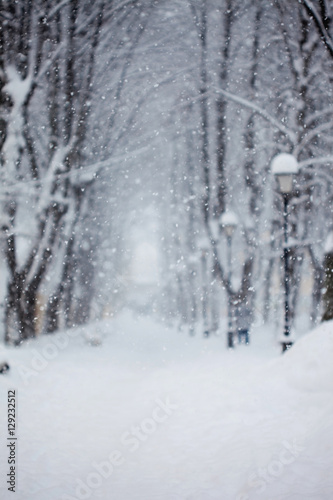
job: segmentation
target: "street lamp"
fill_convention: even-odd
[[[207,313],[208,305],[208,297],[207,274],[207,261],[209,253],[209,249],[210,247],[208,239],[203,238],[200,243],[202,270],[203,295],[202,300],[202,311],[204,327],[204,336],[207,337],[209,336],[208,319]]]
[[[234,333],[232,313],[232,295],[231,291],[232,265],[231,257],[232,237],[235,230],[238,224],[238,220],[236,215],[233,212],[229,211],[223,213],[220,218],[220,224],[223,231],[225,232],[227,240],[227,250],[228,272],[228,284],[229,288],[228,293],[228,325],[227,340],[227,344],[229,348],[234,348]]]
[[[290,250],[288,246],[288,203],[293,191],[293,183],[295,175],[297,175],[299,169],[297,161],[293,155],[286,153],[281,153],[274,158],[272,162],[272,173],[274,174],[278,181],[280,193],[282,194],[284,203],[284,276],[285,298],[285,307],[284,305],[285,315],[284,334],[281,342],[282,346],[282,353],[291,347],[292,343],[290,336],[290,319],[289,296],[290,287],[289,266],[289,252]]]

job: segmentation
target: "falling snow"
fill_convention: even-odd
[[[4,406],[9,388],[18,392],[16,499],[33,500],[96,498],[185,500],[332,499],[333,487],[329,471],[332,464],[331,388],[333,297],[332,83],[333,79],[333,1],[236,2],[231,0],[52,1],[4,1],[1,7],[0,76],[0,397]],[[1,498],[8,498],[6,445],[7,413],[3,413],[0,447]],[[101,473],[94,464],[109,461]]]

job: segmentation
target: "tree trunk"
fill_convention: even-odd
[[[325,275],[325,292],[323,297],[324,307],[324,311],[322,321],[327,321],[333,319],[333,252],[325,255],[324,263]]]

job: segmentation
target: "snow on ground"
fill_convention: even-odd
[[[17,390],[17,490],[15,494],[8,491],[4,478],[8,471],[6,443],[7,413],[1,412],[0,464],[1,468],[1,498],[23,500],[71,500],[75,499],[138,500],[331,500],[333,496],[333,419],[333,322],[326,323],[299,340],[290,351],[281,356],[270,331],[263,327],[255,329],[250,346],[240,345],[233,351],[226,350],[224,336],[205,339],[200,337],[190,338],[186,334],[160,325],[147,318],[136,319],[129,312],[112,321],[44,337],[18,349],[1,347],[0,360],[5,359],[11,364],[11,372],[0,377],[1,407],[5,410],[8,388]]]

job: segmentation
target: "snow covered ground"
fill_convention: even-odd
[[[263,327],[255,329],[250,346],[240,345],[233,352],[225,349],[225,337],[189,338],[186,334],[162,326],[147,318],[136,319],[129,312],[109,322],[42,338],[18,349],[1,347],[0,360],[7,360],[11,366],[10,373],[0,376],[1,422],[0,462],[1,470],[1,498],[15,498],[19,500],[71,500],[76,499],[139,500],[331,500],[333,496],[333,323],[326,323],[299,340],[290,351],[281,356],[270,331]],[[17,390],[17,492],[8,492],[5,477],[8,471],[6,442],[7,436],[7,389]],[[95,345],[100,337],[102,345]]]

